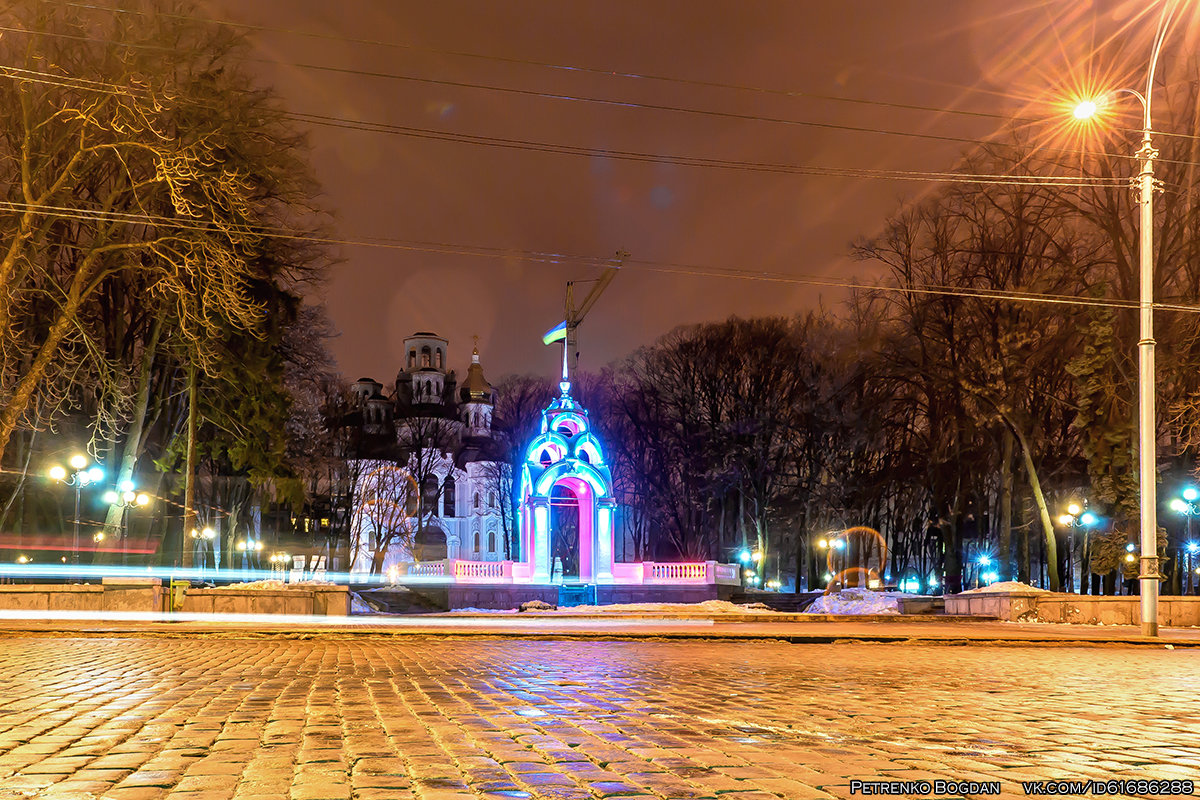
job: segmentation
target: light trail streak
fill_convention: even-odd
[[[710,627],[716,623],[711,619],[639,618],[556,618],[550,615],[526,616],[517,612],[455,616],[430,615],[420,616],[328,616],[299,615],[159,612],[0,610],[0,621],[44,621],[166,623],[186,622],[218,625],[234,623],[240,626],[315,626],[341,628],[368,628],[511,629],[561,631],[605,629],[620,629],[634,627]]]
[[[42,564],[32,562],[24,564],[0,564],[0,577],[23,578],[51,578],[57,580],[98,580],[104,578],[159,578],[163,580],[218,581],[246,582],[264,580],[288,581],[295,570],[286,571],[259,569],[152,566]],[[319,581],[333,584],[371,584],[392,583],[383,576],[344,572],[321,572]],[[444,576],[415,576],[409,580],[414,583],[449,582]],[[304,580],[311,581],[317,579],[311,571],[306,571]]]

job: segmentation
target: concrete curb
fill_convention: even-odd
[[[1038,625],[987,622],[928,624],[897,623],[895,618],[848,620],[843,617],[831,622],[766,623],[734,621],[710,617],[694,619],[658,620],[643,617],[641,626],[587,627],[592,618],[576,618],[575,625],[542,628],[528,625],[486,626],[422,624],[420,619],[411,619],[411,625],[322,625],[318,622],[270,625],[260,622],[125,622],[65,620],[0,620],[0,637],[217,638],[227,639],[406,638],[494,638],[540,640],[566,639],[571,640],[625,641],[666,640],[782,641],[799,644],[878,643],[953,646],[1065,646],[1088,647],[1116,646],[1200,648],[1200,631],[1170,630],[1151,640],[1132,630],[1097,630],[1094,626]],[[471,622],[459,616],[458,622]]]
[[[523,612],[511,614],[490,614],[467,612],[445,612],[432,615],[441,618],[472,619],[521,619],[538,618],[567,620],[618,619],[706,620],[722,623],[817,623],[864,622],[895,623],[955,623],[998,622],[999,617],[984,615],[946,615],[924,614],[901,615],[895,614],[848,614],[804,613],[720,614],[680,612],[614,612],[592,613],[550,612]]]

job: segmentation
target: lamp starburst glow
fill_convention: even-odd
[[[1093,118],[1097,113],[1099,109],[1099,102],[1095,99],[1084,99],[1075,105],[1073,112],[1074,117],[1079,120],[1085,120]]]

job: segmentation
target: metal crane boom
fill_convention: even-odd
[[[629,258],[629,253],[618,250],[614,258],[614,264],[607,267],[577,308],[574,302],[574,281],[567,282],[564,322],[546,334],[543,339],[546,344],[561,340],[563,344],[563,380],[571,382],[577,367],[578,355],[576,329],[619,271],[625,258]]]

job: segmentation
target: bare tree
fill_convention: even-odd
[[[297,230],[310,207],[311,185],[280,111],[267,94],[254,88],[233,60],[237,40],[226,31],[147,4],[124,15],[96,9],[40,4],[10,7],[6,18],[17,27],[51,35],[6,36],[0,43],[10,74],[0,86],[0,96],[13,111],[0,121],[0,161],[8,202],[0,217],[5,242],[0,265],[0,456],[18,425],[35,423],[28,411],[53,398],[64,402],[85,379],[103,395],[93,410],[109,415],[99,429],[121,428],[130,416],[144,416],[145,368],[160,347],[164,319],[187,360],[208,371],[222,359],[218,343],[233,329],[260,336],[264,309],[257,288],[262,278],[287,271],[272,256],[281,252],[266,230],[285,220]],[[114,282],[122,285],[122,296],[150,311],[149,323],[137,326],[142,343],[119,354],[110,351],[100,326],[129,311],[103,307]]]
[[[414,553],[417,528],[411,511],[420,494],[417,483],[409,471],[398,465],[386,462],[374,462],[361,464],[361,475],[356,492],[356,504],[352,518],[349,547],[350,564],[354,564],[363,555],[370,556],[370,574],[380,575],[389,549],[398,548],[410,554]]]

